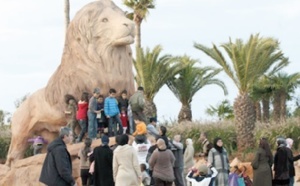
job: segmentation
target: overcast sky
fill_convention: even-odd
[[[164,47],[163,54],[182,55],[186,54],[201,61],[203,65],[208,65],[218,67],[216,63],[199,51],[193,48],[193,43],[197,42],[209,46],[213,43],[218,44],[229,41],[229,37],[247,40],[251,34],[259,33],[263,36],[268,36],[276,38],[281,42],[281,48],[292,63],[284,70],[289,73],[297,72],[300,66],[300,59],[299,55],[300,49],[300,0],[270,0],[266,1],[256,0],[247,1],[235,0],[156,0],[156,8],[151,10],[146,22],[142,22],[142,46],[152,48],[156,45],[160,44]],[[14,101],[27,93],[32,93],[46,85],[48,80],[60,63],[63,48],[64,36],[64,22],[63,1],[59,0],[52,1],[30,0],[0,0],[0,83],[1,87],[0,96],[0,109],[11,112],[15,110]],[[210,105],[215,105],[225,99],[229,99],[232,103],[237,95],[237,89],[224,73],[217,76],[226,83],[229,92],[229,96],[224,96],[222,91],[218,86],[212,85],[203,88],[194,96],[192,104],[193,118],[202,120],[211,119],[205,113],[205,109]],[[163,87],[154,99],[158,109],[158,116],[160,120],[177,118],[181,105],[167,87]],[[71,19],[78,10],[90,1],[86,0],[70,0],[71,8]],[[115,3],[125,10],[121,0],[114,0]]]

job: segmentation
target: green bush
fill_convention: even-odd
[[[195,152],[200,152],[202,148],[201,147],[201,142],[199,142],[200,133],[203,131],[208,133],[208,139],[212,142],[215,137],[220,137],[224,143],[224,146],[227,150],[229,154],[236,154],[237,148],[237,137],[233,121],[223,121],[221,122],[202,123],[200,122],[188,122],[181,124],[175,123],[172,125],[168,124],[168,135],[171,139],[175,134],[181,134],[183,143],[188,137],[192,139],[194,143]],[[262,137],[266,137],[270,144],[273,151],[277,150],[276,149],[276,139],[279,137],[291,138],[295,141],[293,146],[294,150],[298,150],[300,145],[300,122],[296,119],[290,119],[285,123],[257,123],[254,133],[255,138],[257,146],[259,141]],[[243,157],[246,157],[248,153],[254,153],[256,148],[241,152]]]
[[[200,143],[199,139],[201,132],[205,132],[208,134],[208,138],[211,143],[213,142],[214,138],[218,137],[222,138],[223,143],[229,154],[233,153],[232,152],[236,151],[237,147],[236,142],[236,135],[233,123],[234,122],[228,121],[224,122],[210,123],[202,123],[198,122],[179,124],[175,124],[171,127],[168,128],[168,135],[171,139],[175,134],[180,134],[182,137],[182,141],[184,141],[188,138],[192,139],[194,143],[195,152],[201,152],[202,146],[201,141]]]

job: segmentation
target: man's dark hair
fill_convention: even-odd
[[[123,94],[127,94],[127,90],[124,90],[120,93]]]
[[[99,98],[103,98],[105,97],[101,94],[97,97]]]
[[[122,145],[121,146],[128,144],[129,139],[128,135],[124,134],[123,134],[119,136],[117,141],[118,145]]]
[[[112,88],[109,90],[110,95],[112,93],[116,93],[116,90]]]
[[[165,126],[160,126],[160,129],[162,133],[162,136],[166,135],[167,130]]]
[[[63,139],[65,135],[67,136],[69,136],[69,135],[71,131],[72,130],[68,127],[63,127],[60,129],[59,136],[62,140]]]
[[[150,118],[150,123],[154,122],[158,122],[157,121],[155,117],[151,117],[153,118]]]
[[[137,90],[142,91],[144,91],[144,88],[140,86],[139,86]]]

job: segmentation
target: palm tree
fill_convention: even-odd
[[[67,29],[69,25],[70,21],[70,4],[69,0],[65,0],[64,4],[64,8],[65,22],[65,34],[67,31]]]
[[[270,116],[270,99],[274,91],[274,89],[271,82],[269,77],[265,75],[264,75],[261,77],[254,83],[250,93],[252,99],[256,102],[262,102],[262,118],[263,122],[269,122]],[[258,114],[258,112],[255,113]]]
[[[233,111],[233,107],[228,100],[225,100],[223,101],[215,107],[211,106],[210,107],[206,109],[206,113],[211,116],[213,116],[217,115],[220,121],[224,119],[230,119],[234,118]]]
[[[220,86],[223,90],[226,95],[227,91],[225,84],[221,81],[215,78],[214,78],[222,69],[216,69],[212,67],[199,67],[194,65],[199,61],[194,60],[187,56],[184,56],[179,59],[184,67],[177,76],[175,76],[168,81],[167,82],[168,87],[182,104],[182,106],[178,116],[178,122],[185,120],[191,121],[192,117],[191,105],[192,99],[196,92],[202,88],[207,85],[214,84]]]
[[[149,9],[155,9],[154,0],[124,0],[124,4],[128,7],[133,10],[133,13],[129,14],[128,17],[132,17],[134,22],[135,22],[136,28],[136,39],[135,37],[136,43],[136,48],[141,48],[141,24],[142,22],[146,17],[149,13]]]
[[[283,53],[279,50],[279,42],[272,38],[266,38],[260,37],[258,33],[257,35],[251,35],[248,41],[245,44],[242,39],[237,39],[234,44],[231,40],[227,43],[222,44],[221,46],[227,53],[232,65],[227,61],[220,50],[213,43],[213,48],[209,48],[203,45],[195,43],[194,46],[209,56],[219,64],[223,68],[225,72],[233,81],[239,90],[239,94],[234,103],[234,121],[236,126],[237,134],[238,150],[240,151],[255,147],[253,131],[255,127],[255,120],[256,120],[254,104],[249,95],[250,90],[256,80],[270,69],[273,65],[277,65],[273,68],[276,70],[283,60],[287,60],[283,57]]]
[[[294,73],[289,75],[286,73],[279,73],[271,77],[272,83],[275,89],[273,105],[274,109],[273,116],[275,121],[280,121],[284,122],[286,118],[286,103],[291,97],[291,95],[300,84],[300,73]]]
[[[170,55],[166,55],[160,56],[161,50],[162,52],[162,48],[159,44],[158,46],[154,47],[152,51],[148,48],[144,51],[142,48],[137,50],[137,59],[132,61],[136,70],[136,74],[135,79],[138,85],[144,87],[145,102],[145,106],[144,113],[148,118],[152,117],[156,117],[157,113],[156,106],[153,100],[155,96],[162,86],[166,84],[169,79],[174,76],[181,70],[182,66],[178,60]]]

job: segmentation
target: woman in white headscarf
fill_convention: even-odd
[[[186,139],[186,148],[184,154],[184,176],[185,178],[188,173],[190,168],[194,166],[194,151],[193,142],[191,138],[187,138],[189,139]]]

